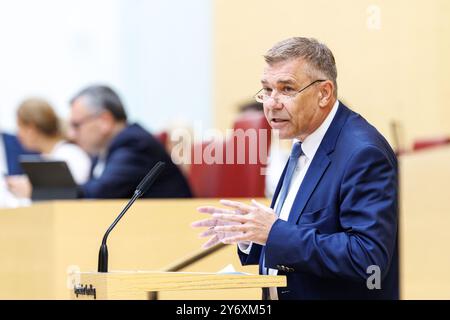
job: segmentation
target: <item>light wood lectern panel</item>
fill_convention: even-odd
[[[235,274],[219,274],[197,273],[167,272],[156,272],[144,271],[142,272],[123,272],[101,273],[83,273],[79,274],[79,284],[72,293],[72,299],[99,299],[103,300],[124,299],[148,299],[150,292],[161,292],[172,291],[184,293],[188,290],[202,291],[205,297],[217,290],[229,289],[231,294],[237,289],[248,288],[279,287],[286,287],[286,276],[270,276]],[[185,293],[184,299],[190,299]]]
[[[98,252],[103,234],[125,205],[127,200],[98,201],[82,200],[38,203],[26,208],[0,210],[0,282],[2,286],[0,293],[0,299],[70,299],[70,291],[67,287],[73,283],[70,273],[78,271],[97,271]],[[218,205],[217,199],[160,200],[147,200],[141,199],[135,203],[112,232],[108,240],[109,258],[109,270],[161,270],[172,263],[199,250],[205,240],[198,237],[199,231],[189,227],[192,221],[202,219],[207,215],[196,212],[196,207],[203,205]],[[236,245],[227,247],[184,270],[191,272],[217,272],[231,263],[237,271],[258,274],[257,266],[241,267],[236,252]],[[203,299],[207,297],[213,299],[260,299],[261,289],[249,289],[220,291],[205,295],[192,291],[192,299]],[[161,299],[189,299],[189,292],[179,293],[174,291],[161,293]],[[259,199],[266,204],[267,200]]]

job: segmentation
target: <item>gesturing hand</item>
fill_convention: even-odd
[[[234,210],[220,208],[211,206],[199,207],[198,210],[199,212],[211,214],[213,218],[197,221],[191,224],[194,227],[209,227],[209,229],[199,235],[202,237],[214,236],[204,244],[204,247],[209,247],[221,242],[229,244],[248,241],[263,245],[266,243],[268,236],[273,224],[278,219],[275,213],[271,208],[252,200],[252,205],[247,205],[243,203],[229,200],[221,200],[220,203]]]
[[[238,225],[238,222],[229,222],[224,220],[220,220],[213,217],[207,219],[196,221],[191,224],[192,227],[207,227],[208,229],[200,234],[200,237],[207,237],[212,236],[203,246],[204,248],[208,248],[217,244],[218,243],[223,242],[224,239],[238,235],[240,233],[234,232],[224,232],[218,233],[213,229],[217,226],[227,226]],[[212,215],[219,213],[226,215],[241,214],[238,210],[230,210],[216,207],[212,206],[203,206],[196,209],[202,213],[207,213]]]

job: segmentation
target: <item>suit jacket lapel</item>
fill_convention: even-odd
[[[302,182],[295,199],[287,222],[293,223],[297,223],[298,220],[314,190],[331,162],[329,154],[333,152],[337,141],[337,139],[344,124],[351,112],[346,106],[340,103],[339,108],[319,147]]]
[[[303,180],[299,190],[294,201],[291,211],[289,215],[288,222],[296,223],[300,216],[306,204],[315,188],[318,183],[331,162],[327,155],[323,151],[318,149],[308,170]]]

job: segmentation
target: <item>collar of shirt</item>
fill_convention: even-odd
[[[302,143],[302,150],[307,159],[310,161],[312,160],[324,137],[338,109],[339,105],[339,101],[337,99],[330,112],[320,126],[312,133],[308,136],[306,138]],[[294,143],[298,142],[298,139],[294,139]]]
[[[59,148],[67,143],[67,141],[62,139],[63,140],[58,141],[53,147],[50,153],[46,155],[51,155],[55,153],[56,153]]]
[[[97,162],[94,167],[92,171],[92,177],[96,179],[100,178],[104,171],[106,164],[106,157],[104,154],[100,154],[97,159]]]

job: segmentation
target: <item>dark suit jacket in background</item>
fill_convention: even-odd
[[[8,171],[7,174],[10,175],[16,175],[23,174],[23,171],[20,165],[19,159],[20,155],[32,154],[30,152],[25,150],[20,143],[16,137],[16,136],[4,133],[1,133],[1,139],[3,139],[5,151],[5,157],[7,164]]]
[[[239,251],[242,264],[259,264],[261,269],[262,252],[265,252],[266,267],[280,270],[278,274],[287,276],[287,288],[278,288],[279,299],[399,299],[398,268],[398,246],[397,242],[398,216],[397,194],[398,190],[397,163],[396,156],[387,142],[378,131],[359,115],[340,103],[339,108],[314,157],[299,189],[289,216],[288,221],[277,220],[271,230],[265,247],[253,245],[250,254],[246,255]],[[372,265],[377,265],[381,271],[381,289],[369,290],[366,284],[367,278],[373,274],[367,272],[367,268]],[[286,169],[285,168],[272,201],[273,209]],[[267,289],[263,292],[267,297]]]
[[[185,178],[177,166],[174,164],[162,145],[149,133],[136,123],[128,126],[114,138],[109,147],[106,158],[105,167],[102,175],[98,179],[92,178],[85,184],[81,188],[81,196],[88,198],[130,198],[133,194],[137,186],[153,166],[159,161],[165,162],[166,166],[164,170],[147,193],[142,196],[145,198],[176,198],[191,197],[190,188]],[[93,166],[97,163],[95,160]]]

